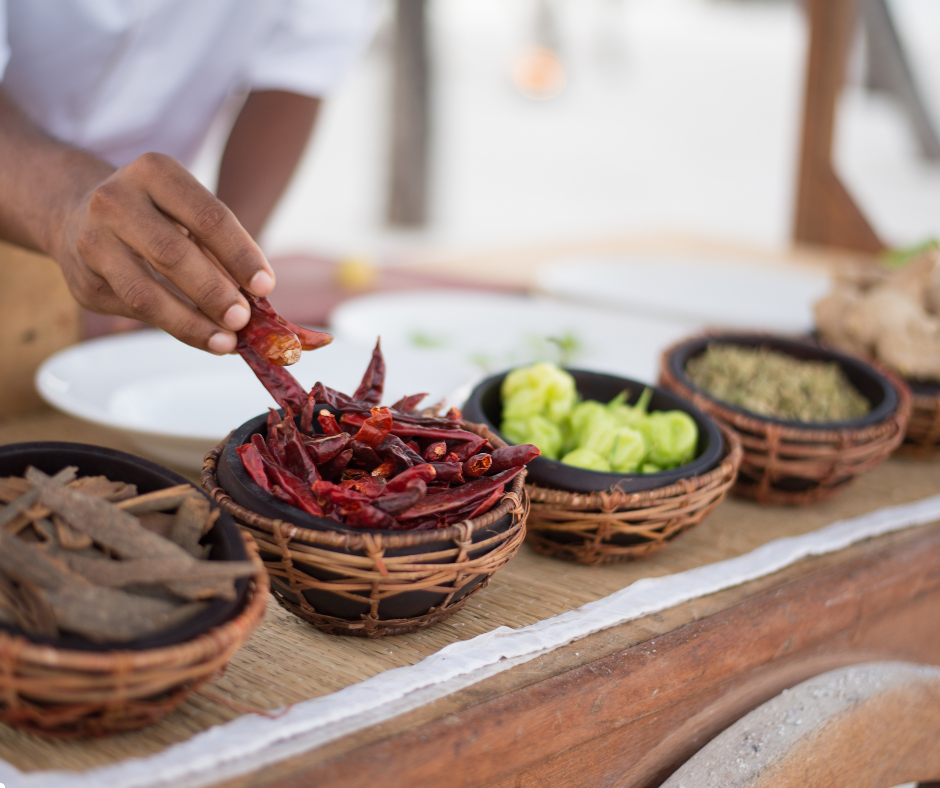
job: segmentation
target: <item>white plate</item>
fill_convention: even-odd
[[[459,364],[476,380],[494,372],[538,360],[558,360],[569,366],[611,373],[651,382],[656,380],[660,352],[668,345],[700,327],[698,323],[622,314],[542,297],[535,298],[472,291],[422,290],[369,295],[343,302],[331,315],[331,327],[337,336],[361,344],[381,332],[383,347],[405,349],[433,364]],[[568,340],[572,347],[564,355],[549,338]]]
[[[830,275],[824,271],[804,266],[786,266],[764,262],[740,263],[688,258],[629,257],[616,259],[590,258],[566,260],[544,267],[537,276],[537,286],[543,292],[562,298],[624,310],[699,322],[710,326],[761,329],[790,333],[809,331],[813,325],[812,304],[831,290]]]
[[[239,356],[218,357],[190,348],[160,331],[140,331],[84,342],[50,357],[36,373],[36,387],[48,403],[69,414],[123,433],[146,454],[180,467],[199,470],[204,455],[235,427],[276,404]],[[318,379],[331,387],[350,393],[355,390],[370,358],[371,346],[338,339],[325,348],[303,355],[301,361],[289,369],[308,390]],[[430,368],[421,358],[398,349],[385,352],[388,369],[385,402],[390,403],[404,395],[427,390],[435,402],[466,381],[463,368],[442,362]]]

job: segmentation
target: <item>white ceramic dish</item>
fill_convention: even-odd
[[[813,328],[812,304],[831,290],[831,279],[826,271],[806,266],[789,266],[755,261],[750,263],[687,258],[638,257],[610,258],[589,258],[565,260],[544,267],[537,276],[537,289],[553,296],[625,311],[687,320],[717,327],[762,329],[787,333],[807,332]]]
[[[434,364],[458,364],[465,370],[467,377],[477,381],[494,372],[538,360],[555,360],[570,366],[611,373],[653,382],[657,375],[659,353],[671,343],[701,327],[696,322],[617,314],[607,310],[549,299],[471,291],[421,290],[369,295],[343,302],[331,315],[331,326],[338,336],[360,344],[380,331],[384,347],[401,349]],[[569,348],[563,352],[550,338],[558,339]],[[457,401],[461,392],[455,392],[450,399]],[[460,390],[469,394],[470,386]]]
[[[201,468],[204,454],[241,423],[276,404],[239,356],[218,357],[190,348],[160,331],[148,330],[87,341],[52,356],[37,370],[36,385],[43,398],[56,408],[76,417],[122,432],[144,453],[179,467],[194,470]],[[289,369],[307,389],[319,380],[332,387],[350,393],[355,389],[368,363],[375,335],[368,343],[355,343],[337,338],[334,343],[318,351],[303,354],[301,361]],[[404,395],[428,390],[431,402],[442,398],[466,381],[465,369],[445,362],[428,367],[421,358],[398,349],[385,350],[388,367],[385,402],[390,403]]]

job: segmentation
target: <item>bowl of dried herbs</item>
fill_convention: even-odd
[[[910,409],[910,393],[906,385],[887,369],[831,349],[812,340],[759,334],[717,333],[690,338],[666,350],[661,359],[660,384],[689,399],[721,423],[738,432],[745,452],[735,492],[768,503],[808,503],[834,494],[861,473],[870,470],[886,458],[902,440]]]

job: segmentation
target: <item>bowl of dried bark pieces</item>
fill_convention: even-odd
[[[837,493],[859,475],[881,464],[902,442],[911,410],[911,390],[890,370],[809,340],[756,333],[710,333],[682,341],[662,353],[659,384],[683,396],[739,436],[744,451],[734,494],[764,503],[797,505],[819,501]]]
[[[220,671],[262,618],[269,584],[250,537],[243,537],[232,520],[185,478],[140,457],[100,447],[60,442],[39,442],[0,446],[0,658],[4,667],[4,692],[0,700],[0,720],[35,733],[63,738],[101,735],[144,727],[170,712],[191,692]]]

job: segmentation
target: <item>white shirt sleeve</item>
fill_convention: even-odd
[[[0,82],[2,82],[3,77],[10,55],[10,51],[7,34],[7,11],[6,0],[0,0]]]
[[[352,62],[364,47],[375,26],[377,11],[375,0],[287,0],[283,16],[266,45],[254,60],[247,75],[248,86],[253,90],[270,89],[285,90],[311,96],[321,96],[330,92],[345,74]]]

